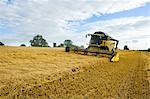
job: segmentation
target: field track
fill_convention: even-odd
[[[120,62],[113,63],[109,62],[109,59],[103,57],[89,56],[80,55],[72,53],[65,53],[63,49],[38,48],[10,47],[0,47],[0,98],[6,98],[10,99],[14,98],[25,99],[31,98],[36,99],[34,98],[43,99],[149,99],[150,95],[150,86],[148,82],[150,75],[150,53],[146,52],[128,51],[120,51]]]

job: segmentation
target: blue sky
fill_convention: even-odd
[[[132,17],[135,16],[133,17],[142,16],[146,16],[144,17],[150,16],[150,10],[149,12],[150,8],[150,3],[146,3],[145,5],[140,7],[125,11],[122,11],[111,14],[102,14],[101,16],[97,16],[93,15],[93,16],[85,20],[85,22],[88,22],[86,23],[91,22],[102,20],[108,20],[116,18],[128,17]]]
[[[31,38],[37,34],[42,34],[47,40],[50,46],[54,42],[58,43],[62,43],[66,39],[73,39],[74,44],[81,45],[85,45],[90,41],[84,37],[88,33],[92,33],[96,31],[103,31],[107,33],[120,41],[119,46],[122,49],[124,45],[128,45],[132,49],[146,49],[150,47],[150,42],[149,44],[150,36],[150,31],[149,33],[150,27],[150,0],[92,0],[94,1],[86,0],[77,0],[73,1],[69,0],[29,0],[0,0],[0,41],[5,43],[7,45],[13,45],[17,46],[23,43],[30,46],[29,41]],[[142,47],[138,46],[142,44]]]
[[[82,25],[85,25],[86,24],[95,22],[100,21],[104,21],[118,18],[129,17],[135,17],[142,16],[149,17],[150,15],[150,10],[149,12],[150,8],[150,3],[146,3],[145,5],[140,7],[129,10],[123,11],[118,12],[110,14],[104,14],[106,13],[96,16],[98,15],[94,15],[91,17],[81,21],[79,20],[74,20],[76,21],[72,20],[69,20],[68,23],[70,24],[74,22],[79,22],[81,26]],[[79,29],[78,28],[77,32],[80,31],[82,31],[82,28],[81,30]]]

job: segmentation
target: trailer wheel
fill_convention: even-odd
[[[78,47],[75,47],[74,49],[74,53],[78,53]]]
[[[70,47],[66,47],[65,50],[65,52],[70,52]]]

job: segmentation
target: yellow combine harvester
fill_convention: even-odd
[[[84,54],[93,53],[98,54],[96,55],[100,54],[110,55],[108,56],[110,56],[110,60],[111,62],[115,62],[119,61],[119,55],[117,51],[119,49],[117,48],[118,44],[119,41],[115,39],[112,38],[103,32],[96,32],[93,34],[87,34],[86,37],[89,36],[91,36],[91,39],[89,45],[86,49],[82,49],[76,48],[75,47],[74,52],[78,53],[76,52],[84,52]]]

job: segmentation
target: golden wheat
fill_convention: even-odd
[[[73,53],[73,52],[68,53],[64,52],[64,49],[60,48],[47,48],[25,47],[0,47],[0,98],[39,98],[44,99],[51,98],[58,99],[58,98],[62,99],[71,98],[75,99],[84,98],[88,98],[92,99],[97,98],[106,98],[111,99],[122,98],[137,98],[141,97],[146,99],[149,95],[148,83],[145,79],[146,75],[144,69],[144,65],[149,61],[144,61],[145,55],[148,54],[132,51],[120,51],[120,62],[110,63],[108,58],[103,58],[92,56],[87,56]]]

